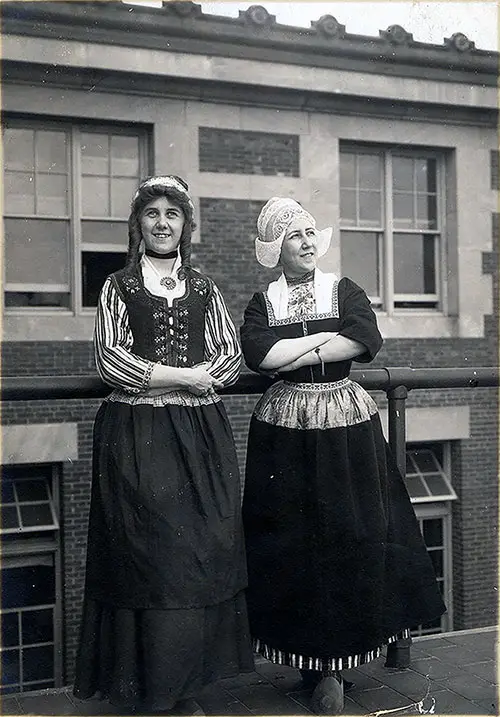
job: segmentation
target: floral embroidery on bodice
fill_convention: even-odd
[[[302,317],[315,314],[316,310],[316,304],[314,294],[314,284],[312,280],[311,281],[288,287],[288,317]]]

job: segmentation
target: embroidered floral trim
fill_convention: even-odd
[[[316,311],[316,302],[315,302],[313,286],[311,280],[310,282],[289,287],[288,302],[288,311],[289,317],[298,317],[303,318],[309,315],[314,315]]]
[[[146,370],[142,380],[141,389],[145,389],[149,388],[152,373],[154,368],[156,364],[152,362],[149,362]]]
[[[275,316],[274,309],[268,297],[267,292],[264,292],[264,296],[267,310],[269,326],[290,325],[290,324],[301,323],[305,318],[308,321],[313,321],[334,318],[340,318],[339,310],[338,287],[338,281],[335,281],[332,288],[331,305],[331,311],[320,313],[312,313],[307,315],[301,314],[302,315],[289,316],[282,319],[277,319]]]
[[[330,391],[345,387],[351,384],[352,380],[348,377],[334,382],[312,383],[298,383],[286,381],[283,381],[283,384],[292,390],[316,392]]]
[[[269,424],[297,430],[323,430],[346,427],[369,421],[377,412],[377,406],[369,394],[358,384],[346,378],[336,382],[309,384],[280,381],[272,385],[261,398],[254,409],[254,416],[259,420]]]
[[[158,395],[138,395],[136,394],[132,395],[128,392],[116,389],[104,400],[125,403],[131,405],[151,405],[155,407],[160,407],[172,405],[192,407],[212,405],[221,401],[221,397],[213,391],[204,396],[196,396],[187,391],[176,391],[168,392]]]
[[[126,290],[131,294],[135,294],[141,288],[139,280],[133,276],[129,276],[124,278],[123,279],[123,284]]]
[[[193,276],[190,276],[190,282],[192,287],[195,292],[202,296],[208,294],[208,282]]]

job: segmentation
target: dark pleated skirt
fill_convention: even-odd
[[[245,495],[243,509],[249,577],[247,596],[251,632],[263,654],[275,661],[301,667],[324,664],[334,669],[363,663],[379,655],[381,647],[408,629],[439,617],[445,609],[426,548],[404,483],[383,436],[378,413],[370,419],[334,428],[301,430],[270,424],[253,416],[249,435]]]
[[[224,676],[254,669],[244,594],[247,581],[241,510],[241,492],[237,460],[230,426],[222,403],[192,407],[172,405],[159,407],[108,401],[101,406],[94,425],[93,475],[89,526],[84,607],[74,693],[85,698],[97,693],[126,708],[169,709],[178,701],[194,695],[207,683]]]

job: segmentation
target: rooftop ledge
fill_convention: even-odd
[[[440,71],[442,81],[448,73],[454,81],[461,72],[474,84],[495,84],[499,69],[499,53],[477,49],[464,32],[458,32],[443,40],[441,45],[417,42],[406,29],[396,24],[379,31],[379,37],[351,34],[333,15],[325,15],[311,22],[310,28],[282,25],[261,5],[254,5],[233,18],[203,13],[200,4],[187,0],[163,2],[162,7],[152,7],[107,0],[94,2],[2,2],[0,8],[3,34],[19,34],[89,42],[181,51],[197,54],[243,57],[315,66],[337,66],[347,62],[350,68],[361,62],[363,70],[401,74],[402,68],[412,68],[414,73],[429,77],[429,71]]]

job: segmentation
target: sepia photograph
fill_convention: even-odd
[[[499,465],[499,4],[495,1],[195,2],[188,0],[0,0],[2,149],[1,568],[0,711],[1,715],[170,715],[174,717],[298,715],[498,715]]]

